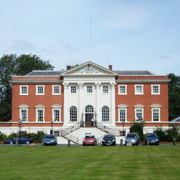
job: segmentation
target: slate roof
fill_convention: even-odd
[[[65,72],[64,71],[60,71],[46,70],[33,70],[33,71],[25,75],[26,76],[58,76],[59,75],[60,77],[61,73]]]
[[[136,75],[155,75],[153,74],[148,71],[113,71],[115,72],[119,75],[133,75],[131,76]]]
[[[33,70],[33,71],[25,75],[26,76],[57,76],[59,75],[60,77],[61,73],[66,72],[66,70],[59,71],[47,70],[46,70]],[[126,75],[124,76],[128,75],[132,75],[130,76],[137,75],[155,75],[153,74],[148,71],[112,71],[118,74],[119,75]]]

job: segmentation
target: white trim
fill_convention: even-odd
[[[20,85],[20,95],[28,95],[28,85]],[[27,93],[22,93],[22,87],[26,87],[27,89]]]
[[[135,89],[135,95],[144,95],[144,85],[140,84],[136,84],[134,85]],[[141,93],[137,92],[137,88],[136,90],[137,86],[141,86],[142,88],[142,92]]]
[[[19,108],[19,116],[22,121],[22,110],[25,110],[27,114],[25,115],[27,116],[27,120],[22,122],[28,122],[28,113],[29,106],[24,104],[22,105],[20,105]]]
[[[158,122],[162,121],[161,120],[161,115],[160,114],[161,110],[161,106],[156,104],[155,104],[151,106],[151,121],[155,123]],[[154,121],[153,118],[153,112],[154,110],[158,110],[159,118],[159,120],[158,121]]]
[[[127,85],[119,84],[118,87],[118,95],[127,95]],[[121,87],[124,86],[125,88],[125,93],[121,93],[120,91],[120,87]]]
[[[158,84],[152,84],[151,87],[151,95],[160,95],[160,85]],[[153,90],[154,85],[155,86],[158,86],[158,93],[154,93]]]
[[[36,85],[36,95],[45,95],[45,85]],[[38,87],[43,87],[43,93],[38,93]]]
[[[36,110],[36,122],[41,123],[45,122],[45,112],[44,114],[45,110],[45,106],[44,106],[40,104],[41,105],[35,106]],[[38,121],[38,110],[42,110],[43,112],[43,121],[41,122],[42,121]]]
[[[61,86],[59,85],[52,85],[52,95],[61,95]],[[55,93],[54,90],[55,87],[59,87],[59,93]]]
[[[61,117],[61,110],[62,106],[57,104],[56,104],[52,106],[51,105],[52,111],[52,118],[53,122],[62,122]],[[59,112],[59,121],[55,121],[54,116],[54,110],[58,110]]]
[[[142,119],[144,119],[144,107],[141,106],[141,107],[137,105],[138,106],[134,106],[135,110],[135,119],[136,121],[139,120],[137,116],[136,117],[137,114],[138,109],[139,110],[142,111]]]

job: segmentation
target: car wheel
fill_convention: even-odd
[[[28,141],[26,141],[26,144],[30,144],[30,142]]]
[[[10,141],[11,146],[13,143],[13,141]]]

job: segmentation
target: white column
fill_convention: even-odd
[[[78,121],[81,121],[82,118],[81,115],[83,111],[83,106],[82,108],[83,102],[83,83],[79,83],[79,93],[78,91],[79,95],[78,97],[79,103],[79,109],[78,107],[79,111],[79,115],[78,118],[79,116]]]
[[[64,116],[63,120],[64,120],[63,126],[67,126],[68,122],[68,109],[67,105],[68,99],[67,100],[68,94],[68,84],[66,83],[62,84],[64,85],[64,110],[63,108],[64,112]]]
[[[114,126],[115,126],[115,83],[112,83],[111,86],[111,125]]]
[[[100,91],[100,83],[97,83],[96,86],[96,115],[97,113],[96,119],[99,123],[100,121],[100,109],[99,105]]]

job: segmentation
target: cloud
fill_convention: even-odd
[[[169,56],[160,56],[160,59],[171,59],[171,57]]]
[[[139,35],[139,32],[131,29],[127,31],[128,36],[129,35],[133,35],[134,36]]]
[[[13,50],[24,51],[31,51],[35,49],[35,47],[30,41],[26,40],[13,40],[12,43],[13,44],[9,46],[9,49]]]
[[[114,9],[110,14],[110,16],[108,12],[109,17],[107,17],[106,26],[111,29],[117,30],[122,29],[127,29],[125,28],[132,29],[137,29],[142,27],[146,24],[147,20],[150,16],[150,14],[148,10],[145,7],[141,6],[136,6],[121,4],[119,4],[119,6],[115,8]]]

